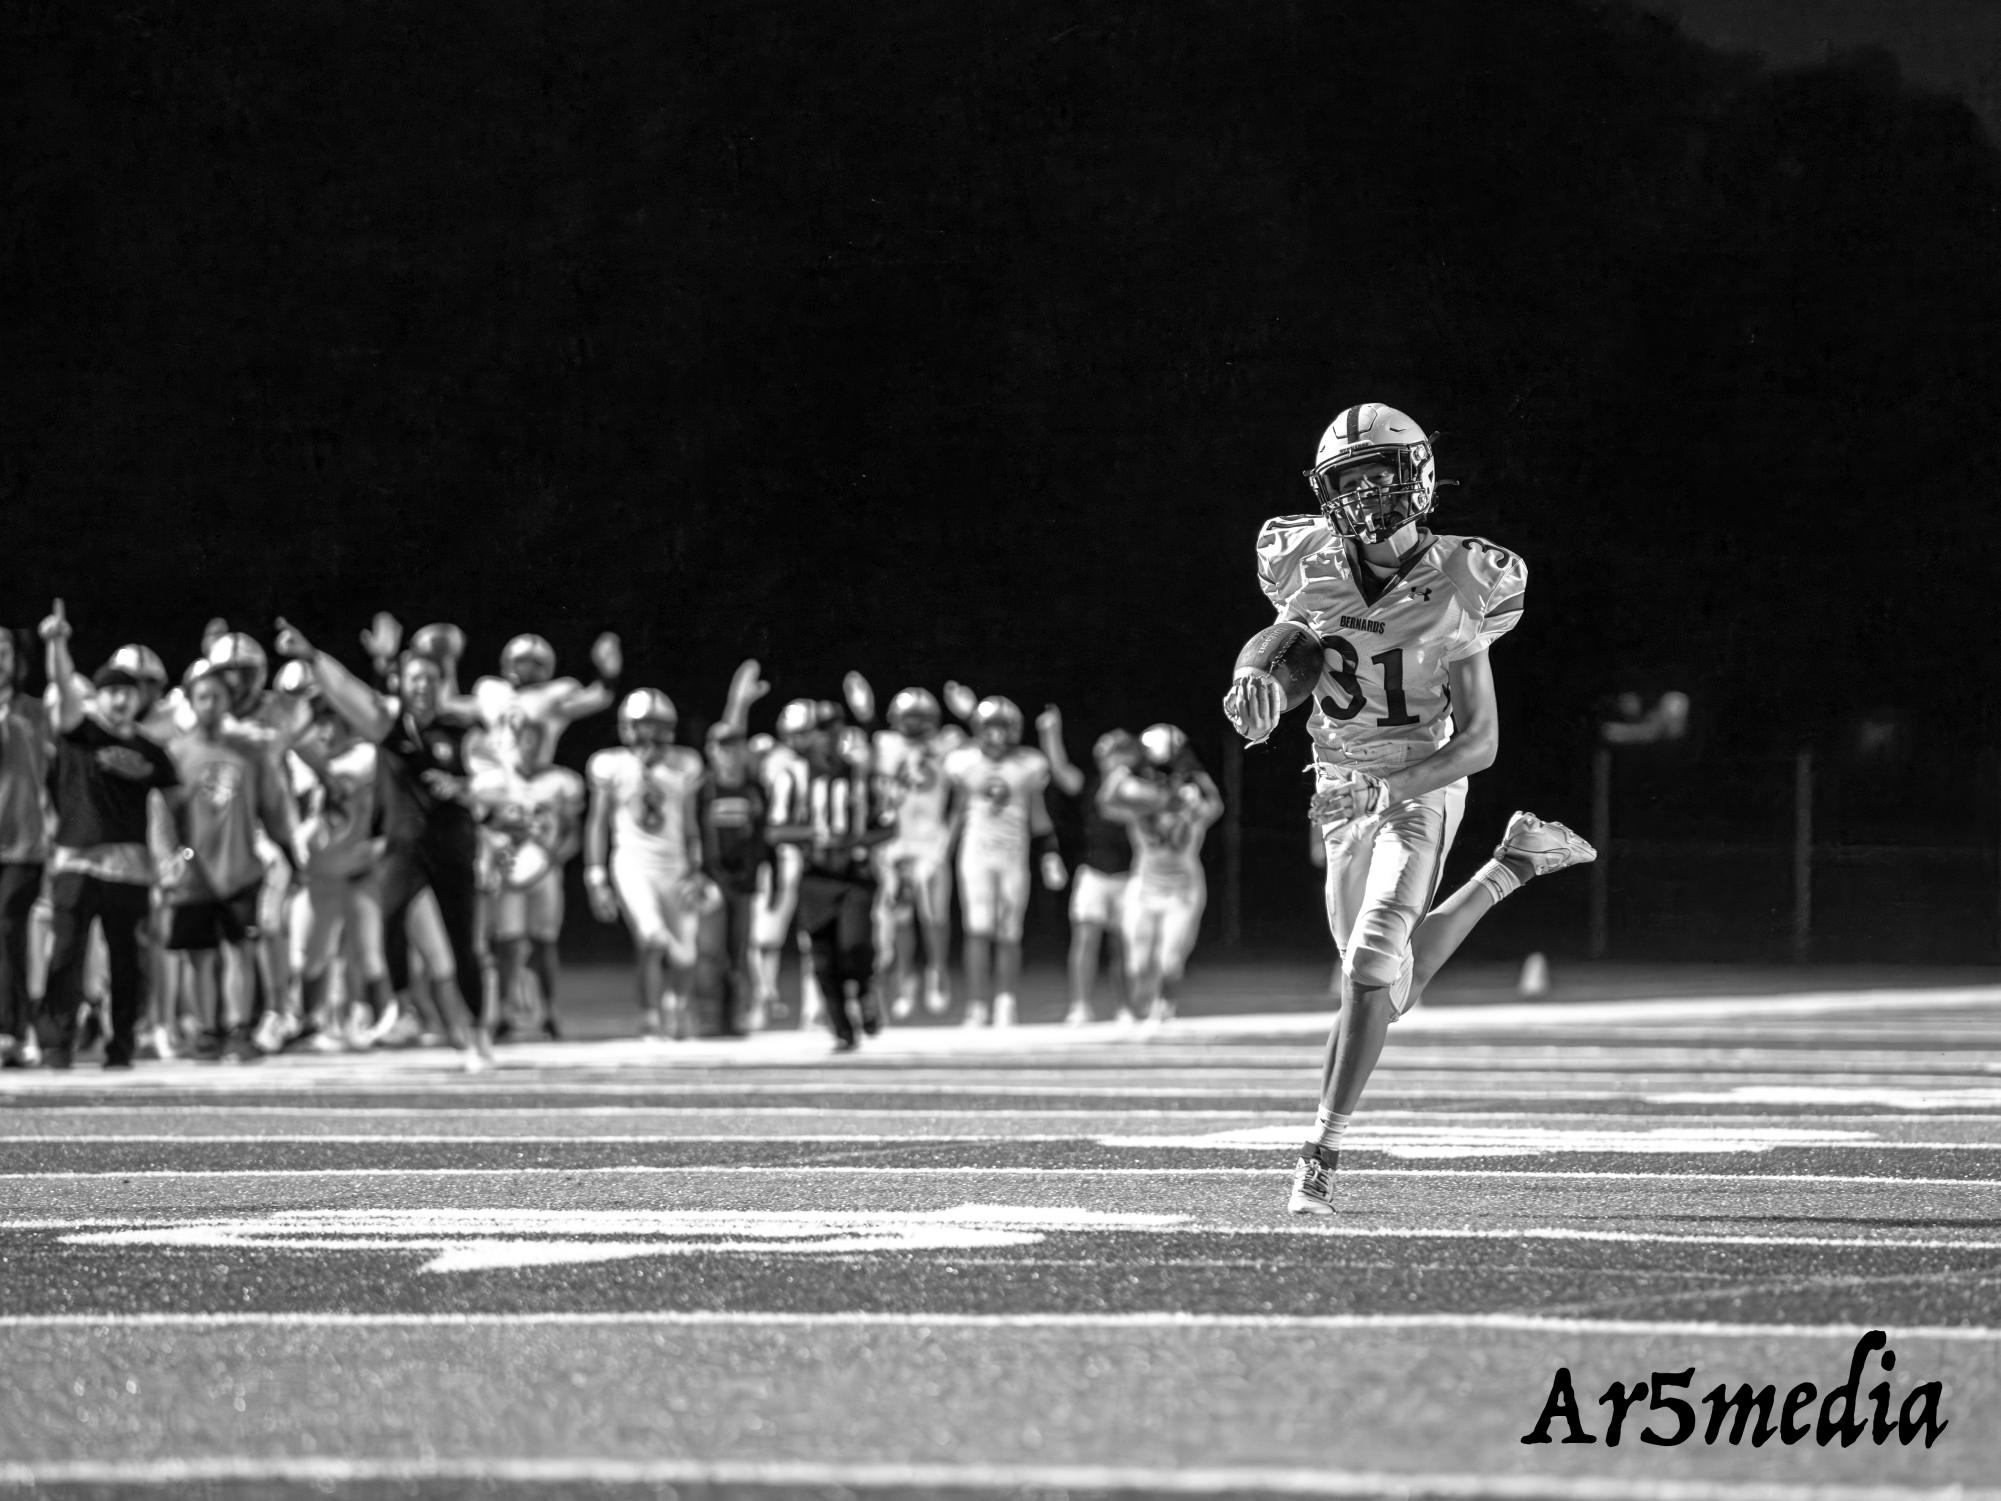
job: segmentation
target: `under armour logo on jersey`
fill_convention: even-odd
[[[1430,587],[1413,587],[1410,591],[1411,602],[1429,602],[1433,591]]]

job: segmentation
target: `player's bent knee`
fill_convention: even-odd
[[[1344,972],[1358,990],[1389,990],[1405,980],[1409,972],[1407,955],[1392,954],[1356,945],[1347,952],[1344,964]]]

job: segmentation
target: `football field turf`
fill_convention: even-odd
[[[819,1032],[678,1045],[611,1039],[507,1048],[495,1073],[467,1079],[443,1051],[10,1075],[0,1096],[0,1494],[286,1496],[1394,1496],[1834,1498],[2001,1495],[2001,988],[1951,987],[1423,1008],[1397,1027],[1343,1153],[1338,1218],[1303,1221],[1284,1212],[1291,1162],[1317,1086],[1324,1013],[1192,1016],[1153,1036],[1040,1026],[995,1033],[906,1025],[839,1059]],[[1813,1429],[1866,1331],[1885,1331],[1895,1370],[1871,1354],[1854,1403],[1866,1429],[1884,1384],[1890,1425],[1921,1385],[1937,1381],[1937,1441],[1818,1443]],[[1775,1408],[1802,1382],[1815,1384],[1802,1441],[1707,1438],[1713,1387],[1775,1387]],[[1674,1409],[1635,1402],[1613,1447],[1606,1389],[1687,1371],[1693,1434],[1673,1445]],[[1566,1369],[1584,1442],[1523,1445]]]

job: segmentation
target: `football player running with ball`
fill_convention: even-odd
[[[1259,581],[1279,617],[1241,652],[1223,708],[1237,730],[1255,744],[1268,738],[1283,712],[1310,698],[1315,790],[1308,810],[1327,848],[1325,899],[1330,931],[1342,954],[1340,1010],[1328,1042],[1319,1113],[1296,1166],[1289,1206],[1293,1213],[1332,1214],[1334,1174],[1342,1137],[1378,1058],[1390,1023],[1416,1005],[1427,983],[1490,908],[1529,879],[1596,858],[1592,847],[1564,826],[1518,811],[1491,859],[1436,909],[1431,903],[1465,803],[1468,776],[1494,764],[1500,723],[1487,651],[1521,619],[1527,569],[1521,557],[1481,538],[1438,535],[1422,528],[1437,486],[1431,443],[1413,420],[1390,407],[1368,402],[1341,412],[1323,435],[1308,479],[1321,511],[1267,521],[1257,541]]]

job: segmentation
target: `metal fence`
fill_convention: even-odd
[[[1584,749],[1577,768],[1578,792],[1590,791],[1589,836],[1601,852],[1582,880],[1553,881],[1529,902],[1504,904],[1469,941],[1468,955],[1499,957],[1534,948],[1604,959],[1646,961],[1988,964],[2001,961],[2001,769],[1990,755],[1967,747],[1900,760],[1858,756],[1839,744],[1803,746],[1767,755],[1704,755],[1679,747]],[[1319,942],[1317,883],[1305,859],[1304,826],[1232,822],[1221,827],[1211,862],[1215,906],[1204,935],[1211,941],[1299,945]],[[1446,889],[1469,873],[1485,850],[1457,850],[1447,869]]]

